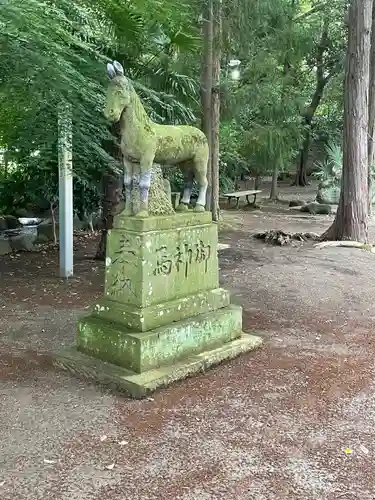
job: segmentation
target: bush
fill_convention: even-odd
[[[32,214],[39,215],[50,209],[52,205],[56,206],[58,201],[58,173],[57,164],[39,167],[32,162],[12,168],[7,172],[0,169],[0,213],[12,215],[27,214]],[[75,177],[73,185],[73,199],[75,212],[81,216],[84,212],[91,212],[99,208],[100,198],[99,180],[95,179],[87,179]]]

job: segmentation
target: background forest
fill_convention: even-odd
[[[347,41],[346,17],[347,0],[297,0],[195,0],[191,1],[159,0],[54,0],[0,0],[0,36],[2,49],[0,59],[0,213],[20,215],[47,209],[56,204],[58,189],[58,115],[61,104],[69,104],[72,111],[73,136],[74,206],[78,217],[101,209],[105,221],[115,212],[120,199],[121,180],[116,139],[101,113],[106,83],[105,62],[115,59],[121,62],[153,119],[165,123],[193,123],[202,127],[210,137],[212,149],[212,185],[221,193],[234,189],[237,180],[246,175],[259,179],[263,176],[274,176],[270,198],[277,198],[277,180],[289,174],[291,183],[304,186],[309,180],[309,150],[317,144],[322,151],[327,146],[330,152],[329,160],[313,167],[322,178],[332,175],[332,164],[341,163],[341,141],[343,125],[343,97],[344,63]],[[166,170],[173,191],[181,189],[182,177],[178,172]]]

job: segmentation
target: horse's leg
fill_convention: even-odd
[[[197,201],[194,211],[201,212],[205,211],[206,200],[206,196],[208,185],[207,175],[208,157],[208,151],[204,150],[194,158],[194,167],[195,179],[199,187],[199,192]]]
[[[179,205],[176,210],[179,211],[186,211],[190,202],[194,177],[194,172],[190,163],[184,163],[179,166],[183,169],[184,179],[184,189],[183,196]]]
[[[128,216],[132,215],[132,184],[133,168],[133,164],[125,158],[123,159],[124,167],[124,176],[125,198],[125,207],[123,213],[124,215]]]
[[[139,217],[148,217],[148,198],[150,186],[151,185],[152,167],[155,155],[154,152],[145,155],[141,158],[140,163],[139,185],[140,195],[140,211],[136,215]]]

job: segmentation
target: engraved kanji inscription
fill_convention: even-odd
[[[205,272],[207,272],[208,264],[208,260],[210,259],[211,255],[211,249],[210,245],[205,245],[203,241],[200,240],[198,244],[196,246],[196,262],[200,263],[204,262],[205,266]]]
[[[167,246],[162,246],[156,250],[157,257],[157,261],[156,266],[153,272],[154,275],[163,275],[167,276],[171,273],[173,264],[173,260],[172,259],[168,253]]]
[[[134,247],[134,242],[125,235],[121,235],[118,247],[114,253],[114,257],[112,263],[113,274],[111,277],[110,289],[112,294],[120,294],[126,291],[134,293],[131,280],[126,275],[126,267],[133,264],[135,258],[137,257],[138,249]]]
[[[193,245],[186,243],[177,246],[175,251],[169,251],[166,245],[161,247],[156,250],[157,259],[153,274],[156,276],[162,275],[167,276],[171,274],[173,269],[176,269],[177,273],[183,272],[185,278],[188,278],[190,269],[193,262],[199,263],[204,263],[206,273],[208,269],[208,262],[211,256],[211,249],[210,245],[205,245],[203,241],[200,241]]]
[[[112,264],[120,263],[121,264],[129,264],[134,258],[137,254],[137,250],[132,247],[132,242],[126,235],[121,235],[118,249],[114,253],[115,257],[112,262]]]

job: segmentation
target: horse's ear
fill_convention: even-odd
[[[124,71],[123,67],[118,61],[114,61],[112,65],[117,75],[125,76],[124,75]]]
[[[116,72],[114,67],[111,63],[107,63],[107,73],[110,79],[112,79],[116,76]]]

